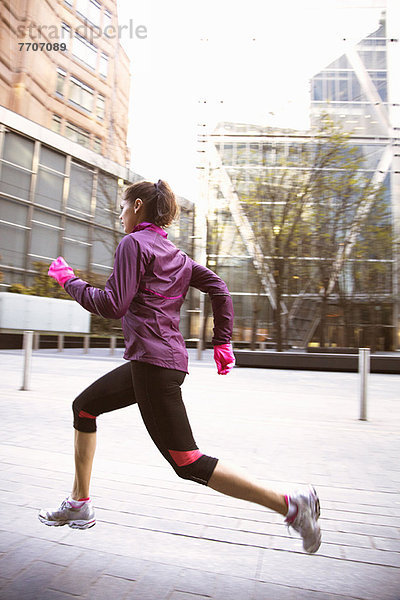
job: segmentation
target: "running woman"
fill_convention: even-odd
[[[126,363],[97,380],[79,395],[73,402],[75,438],[75,477],[71,494],[54,511],[40,510],[39,518],[45,525],[60,526],[68,524],[72,528],[85,529],[95,525],[95,515],[89,488],[96,443],[96,421],[101,414],[137,403],[147,430],[160,452],[180,477],[209,487],[224,494],[256,503],[281,514],[287,524],[301,535],[305,552],[315,553],[321,544],[319,499],[313,487],[284,495],[266,488],[241,472],[200,451],[195,442],[181,395],[181,386],[188,371],[188,356],[184,341],[179,329],[180,309],[190,286],[210,295],[214,321],[214,357],[219,375],[228,375],[235,362],[231,344],[234,312],[231,298],[225,282],[209,269],[197,263],[167,239],[167,234],[163,228],[169,226],[177,216],[179,210],[174,193],[166,182],[160,180],[155,184],[145,180],[131,185],[124,191],[120,219],[126,234],[116,249],[113,271],[103,291],[76,277],[72,269],[61,256],[51,263],[49,274],[85,309],[104,318],[122,319]]]

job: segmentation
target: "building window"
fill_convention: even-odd
[[[26,138],[8,131],[6,131],[4,143],[3,158],[4,160],[1,165],[0,180],[0,190],[3,194],[28,200],[30,191],[32,162],[33,158],[34,143]]]
[[[67,212],[72,213],[85,219],[91,214],[91,208],[93,181],[93,171],[82,165],[72,162],[71,166],[70,179],[69,195],[67,203]],[[76,237],[72,235],[68,237]]]
[[[100,75],[101,75],[106,78],[108,73],[108,57],[106,54],[102,53],[100,59],[100,70],[99,68]]]
[[[100,26],[100,20],[101,8],[99,3],[95,0],[77,0],[76,9],[79,14],[86,20],[98,27]]]
[[[119,237],[116,241],[115,235],[107,231],[100,229],[96,229],[95,238],[93,241],[93,264],[96,268],[96,271],[108,276],[112,270],[115,248],[119,240]]]
[[[10,222],[4,222],[0,217],[0,253],[2,265],[11,265],[15,267],[23,268],[25,265],[25,254],[23,250],[25,244],[27,227]]]
[[[60,216],[35,208],[32,221],[32,228],[31,243],[29,255],[35,260],[39,260],[43,259],[47,260],[58,255],[58,246],[60,231],[62,231],[60,224]]]
[[[95,215],[95,220],[96,224],[104,226],[111,229],[114,229],[119,214],[117,209],[119,189],[117,179],[102,172],[99,172],[97,184]]]
[[[86,270],[88,268],[90,243],[89,242],[89,229],[86,224],[66,218],[65,229],[63,238],[64,240],[64,253],[68,262],[80,269]]]
[[[71,33],[71,29],[67,24],[63,23],[62,23],[60,39],[59,41],[66,44],[67,49],[69,50],[70,48]]]
[[[70,77],[69,96],[69,100],[73,102],[83,108],[89,112],[92,112],[93,108],[93,95],[94,93],[93,89],[87,86],[83,83],[74,77]]]
[[[36,187],[35,192],[35,203],[43,206],[57,210],[61,210],[63,197],[64,183],[65,159],[65,155],[54,151],[46,146],[41,145]]]
[[[6,198],[2,198],[2,201],[0,207],[0,216],[1,222],[6,223],[12,224],[22,228],[26,227],[28,216],[28,210],[27,206],[20,204]]]
[[[105,97],[100,94],[97,95],[96,108],[96,114],[97,118],[103,120],[105,116]]]
[[[3,197],[0,204],[0,254],[2,263],[12,265],[18,267],[23,267],[25,260],[24,250],[26,232],[28,228],[26,225],[28,217],[28,207]],[[15,179],[15,185],[17,185],[18,179]],[[12,195],[21,195],[15,193]]]
[[[370,73],[372,81],[375,85],[378,92],[383,102],[387,102],[388,98],[387,93],[387,73],[384,71],[378,71]]]
[[[66,157],[64,154],[55,151],[51,148],[47,147],[42,144],[40,150],[40,155],[39,164],[63,175],[65,171]]]
[[[351,73],[350,88],[351,90],[349,100],[352,101],[361,101],[362,99],[362,92],[361,88],[360,83],[355,73]]]
[[[319,101],[323,100],[323,82],[321,78],[315,78],[313,81],[313,100],[315,101]]]
[[[68,122],[66,126],[65,132],[65,136],[74,142],[78,143],[86,148],[90,148],[90,136],[89,132],[69,122]]]
[[[57,75],[56,90],[57,94],[61,95],[62,97],[64,94],[64,87],[66,75],[65,71],[59,68],[57,70]]]
[[[100,26],[100,22],[101,8],[99,3],[95,0],[90,0],[88,4],[88,11],[87,16],[88,20],[92,22],[95,25],[99,27]]]
[[[52,123],[52,129],[54,132],[59,133],[61,132],[61,118],[59,115],[53,114]]]
[[[97,55],[97,51],[94,45],[93,45],[87,40],[81,36],[79,34],[75,33],[73,46],[72,50],[72,54],[87,65],[94,70],[96,69]]]
[[[107,28],[111,26],[112,24],[112,17],[111,13],[107,10],[105,10],[103,16],[103,30],[107,32],[108,30]]]
[[[102,142],[101,138],[97,137],[95,137],[93,141],[93,150],[96,152],[101,154],[102,148]]]

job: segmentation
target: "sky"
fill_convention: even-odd
[[[234,2],[226,0],[117,0],[119,25],[130,25],[121,34],[121,43],[131,60],[131,76],[128,145],[131,149],[131,169],[149,180],[166,179],[177,194],[196,202],[198,192],[197,169],[197,144],[198,124],[205,122],[210,129],[217,121],[230,121],[299,129],[308,129],[310,78],[344,52],[344,40],[357,42],[377,28],[381,11],[378,0],[252,0]],[[139,35],[135,35],[136,27],[140,27]]]

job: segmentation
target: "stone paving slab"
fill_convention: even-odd
[[[92,494],[96,508],[97,526],[87,531],[45,527],[36,519],[39,508],[55,506],[69,493],[73,474],[71,400],[96,378],[122,363],[120,350],[111,358],[106,351],[92,349],[87,356],[77,349],[63,352],[34,351],[30,392],[20,392],[23,359],[21,351],[0,351],[0,424],[0,600],[123,599],[129,600],[400,600],[400,483],[399,442],[400,419],[399,376],[372,374],[369,381],[369,422],[358,422],[358,381],[357,374],[236,369],[227,377],[217,376],[209,350],[201,362],[196,361],[195,351],[191,351],[190,371],[182,390],[197,442],[203,451],[239,464],[275,490],[287,490],[310,481],[318,488],[322,506],[323,543],[317,555],[304,555],[299,537],[290,535],[279,516],[261,507],[216,494],[213,490],[178,479],[153,446],[134,406],[99,418],[98,446],[93,471]]]
[[[285,562],[285,567],[290,574],[290,585],[302,587],[305,573],[307,577],[307,586],[310,590],[353,596],[357,598],[388,600],[399,596],[399,571],[392,568],[361,563],[324,557],[317,554],[307,561],[308,557],[303,554],[290,553]],[[270,550],[264,550],[260,579],[269,582],[282,583],[281,571],[282,567],[279,555]]]

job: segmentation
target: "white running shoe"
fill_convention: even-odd
[[[303,548],[308,553],[314,553],[319,549],[321,542],[321,531],[318,523],[318,519],[320,515],[320,504],[318,496],[314,488],[311,486],[306,490],[301,492],[297,491],[289,496],[290,505],[295,505],[297,508],[297,512],[291,519],[287,517],[285,521],[287,525],[299,533],[303,540]]]
[[[53,511],[46,511],[42,509],[39,514],[38,517],[41,522],[49,526],[60,526],[67,525],[72,528],[77,529],[88,529],[96,524],[94,509],[91,500],[87,501],[79,508],[72,506],[69,497],[64,500],[59,508]]]

